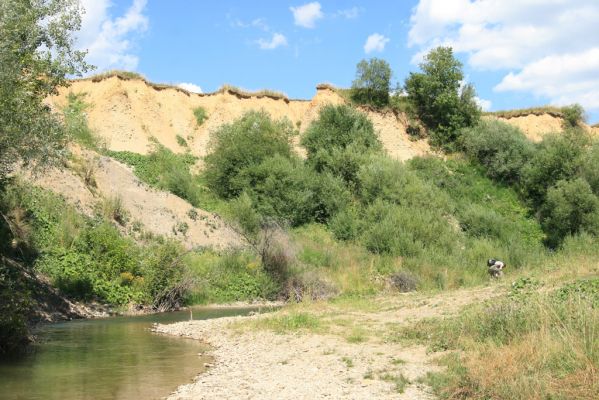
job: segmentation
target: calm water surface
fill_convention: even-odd
[[[35,345],[32,353],[19,360],[0,363],[0,400],[41,399],[48,400],[95,399],[158,399],[168,395],[179,385],[190,382],[203,368],[206,358],[199,357],[198,353],[207,350],[206,346],[197,341],[154,334],[148,330],[153,322],[168,323],[189,319],[189,311],[131,317],[118,317],[105,319],[77,321],[48,325],[38,332],[39,343]],[[194,308],[193,319],[204,319],[235,315],[244,315],[255,309],[247,308]]]

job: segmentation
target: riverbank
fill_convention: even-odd
[[[289,306],[275,313],[197,321],[182,322],[169,325],[155,325],[154,332],[201,340],[213,346],[214,365],[196,378],[194,383],[181,386],[168,399],[231,399],[235,398],[276,399],[434,399],[431,389],[422,382],[426,375],[439,369],[435,362],[440,353],[428,354],[424,346],[417,346],[393,339],[392,335],[394,330],[425,318],[455,314],[463,306],[499,295],[504,292],[499,286],[461,290],[432,295],[415,293],[356,300],[347,300]]]

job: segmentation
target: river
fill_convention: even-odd
[[[190,382],[202,370],[208,358],[197,354],[208,350],[206,345],[194,340],[164,336],[150,332],[151,323],[169,323],[189,319],[189,311],[176,312],[130,317],[117,317],[102,319],[73,321],[43,326],[37,333],[38,342],[32,346],[32,351],[22,359],[0,362],[0,400],[51,400],[92,399],[96,400],[111,399],[159,399],[168,395],[179,385]],[[193,319],[204,319],[247,314],[255,308],[197,308],[193,309]]]

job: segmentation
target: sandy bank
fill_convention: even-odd
[[[263,318],[271,318],[272,314],[183,322],[170,325],[156,325],[155,332],[201,340],[213,346],[214,365],[205,373],[197,377],[194,383],[181,386],[168,399],[431,399],[435,398],[428,387],[418,381],[428,373],[439,368],[423,346],[411,346],[389,341],[387,334],[390,327],[412,322],[423,318],[454,314],[464,305],[497,295],[495,288],[480,288],[446,293],[433,296],[413,295],[389,297],[373,301],[375,310],[339,309],[327,304],[321,313],[328,328],[325,333],[279,334],[268,330],[240,329],[240,325],[247,327]],[[348,339],[347,330],[360,329],[366,336],[363,341],[355,343]],[[398,391],[397,380],[387,378],[402,376],[408,381],[402,389]]]

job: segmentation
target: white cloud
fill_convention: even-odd
[[[475,102],[477,103],[482,110],[483,111],[488,111],[490,110],[492,106],[492,102],[490,100],[484,99],[478,97],[474,97]]]
[[[364,46],[364,50],[366,54],[370,53],[374,51],[381,52],[383,51],[386,45],[390,40],[390,39],[378,33],[374,33],[368,37]]]
[[[203,93],[202,88],[198,85],[191,83],[186,83],[185,82],[177,84],[177,87],[179,87],[190,92],[195,93],[199,93],[199,94]]]
[[[339,10],[333,15],[336,17],[343,17],[347,19],[354,19],[358,17],[361,10],[357,7],[353,7],[348,9]]]
[[[260,49],[267,50],[271,50],[281,46],[285,46],[288,44],[285,36],[279,33],[274,33],[270,40],[260,39],[256,42],[259,45]]]
[[[88,51],[86,61],[96,66],[98,71],[115,68],[135,70],[139,61],[138,57],[135,53],[135,37],[148,29],[149,22],[148,18],[144,13],[147,0],[134,0],[124,15],[114,18],[109,14],[110,0],[80,0],[85,12],[82,19],[82,26],[77,35],[76,47]]]
[[[548,56],[527,65],[518,73],[509,72],[494,89],[499,92],[508,91],[529,91],[538,96],[544,96],[550,98],[555,105],[565,105],[577,102],[590,109],[599,109],[599,50],[599,46],[582,52]]]
[[[475,69],[484,70],[510,71],[496,88],[500,91],[516,90],[525,91],[548,97],[551,102],[558,103],[576,101],[586,107],[599,109],[594,93],[599,93],[599,81],[588,76],[592,72],[585,66],[594,61],[592,49],[599,48],[599,31],[596,24],[599,19],[599,2],[595,0],[421,0],[413,10],[407,45],[417,48],[417,52],[411,61],[416,62],[431,48],[440,45],[452,46],[455,51],[467,54],[468,64]],[[562,68],[569,71],[569,75],[557,73]],[[574,61],[582,64],[577,66],[570,65]]]
[[[316,2],[312,2],[296,7],[290,7],[294,17],[294,21],[295,25],[301,26],[307,28],[314,28],[316,20],[323,18],[324,14],[322,12],[320,3]]]
[[[241,28],[255,28],[260,29],[264,31],[269,31],[270,29],[269,25],[267,24],[265,19],[261,18],[256,18],[246,23],[239,19],[236,19],[230,23],[232,27]]]

